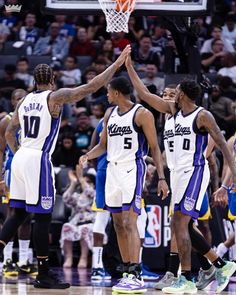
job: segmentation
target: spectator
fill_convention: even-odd
[[[40,29],[35,26],[36,22],[36,16],[35,14],[30,12],[31,13],[27,13],[25,19],[25,25],[20,28],[19,33],[19,40],[30,43],[34,45],[37,41],[40,36]]]
[[[232,100],[226,97],[223,97],[221,93],[220,89],[218,85],[213,85],[212,90],[212,94],[210,100],[210,108],[209,108],[221,130],[224,130],[226,133],[226,138],[229,138],[235,130],[235,120],[234,113],[232,107]]]
[[[73,25],[66,22],[67,16],[65,15],[56,15],[55,18],[55,22],[57,22],[60,26],[60,36],[63,38],[67,39],[68,43],[71,43],[76,34],[76,31],[74,26]]]
[[[111,38],[114,50],[115,58],[119,56],[122,51],[126,46],[126,45],[130,44],[130,41],[125,37],[125,33],[123,32],[114,32],[113,34],[112,32]]]
[[[232,101],[236,101],[236,90],[233,86],[233,82],[231,78],[226,76],[221,76],[217,78],[219,79],[218,83],[221,91],[222,96],[230,98]]]
[[[157,77],[158,69],[155,64],[147,64],[146,69],[146,77],[142,79],[143,82],[146,86],[155,85],[156,89],[156,93],[159,94],[164,90],[164,78]]]
[[[100,56],[92,63],[94,64],[92,64],[95,69],[97,73],[98,74],[102,73],[106,68],[108,65],[107,66],[107,62],[106,58],[102,57],[104,56]]]
[[[34,86],[34,80],[33,76],[29,74],[29,62],[27,58],[26,57],[22,57],[18,59],[17,63],[17,67],[16,78],[17,78],[24,81],[26,87],[28,92],[30,92],[33,90]]]
[[[88,29],[88,35],[89,39],[93,40],[98,41],[100,42],[110,38],[110,34],[106,31],[106,20],[104,14],[97,16],[94,17],[93,25],[90,25]]]
[[[83,177],[82,172],[82,168],[77,164],[75,174],[73,171],[69,171],[70,185],[63,195],[63,199],[66,205],[72,209],[72,213],[69,222],[65,223],[62,228],[61,237],[60,243],[63,250],[65,259],[63,266],[65,268],[71,268],[73,263],[73,241],[80,241],[80,249],[81,253],[79,262],[77,268],[87,268],[88,260],[88,251],[92,249],[93,225],[95,214],[92,209],[92,204],[95,197],[95,173],[94,169],[89,169],[87,173]]]
[[[103,103],[96,103],[95,101],[95,103],[91,105],[91,111],[92,115],[90,115],[91,125],[95,130],[99,122],[104,116],[105,112],[105,108]]]
[[[106,65],[110,65],[113,62],[114,58],[114,51],[112,41],[109,39],[106,40],[105,39],[102,45],[101,51],[98,56],[98,58],[103,57],[106,63]]]
[[[129,33],[127,33],[125,37],[132,43],[138,42],[143,34],[144,34],[143,26],[141,26],[142,22],[142,18],[138,18],[138,20],[136,17],[130,16],[128,23],[128,29]]]
[[[148,35],[144,35],[140,38],[139,45],[139,46],[134,49],[132,53],[134,62],[136,63],[136,70],[139,71],[145,71],[147,63],[148,64],[153,64],[157,66],[155,67],[159,67],[160,63],[159,57],[158,53],[153,50],[152,47],[152,41],[150,36]]]
[[[224,27],[223,25],[222,34],[222,38],[227,39],[230,41],[233,46],[235,46],[236,38],[236,27],[235,23],[236,17],[234,14],[230,13],[226,16],[226,19]]]
[[[88,150],[91,140],[91,139],[94,129],[91,125],[91,121],[88,113],[83,110],[81,112],[77,113],[77,125],[74,134],[75,134],[75,138],[76,146],[82,154],[84,154],[89,151]]]
[[[81,72],[79,68],[77,66],[77,58],[74,56],[68,56],[66,59],[64,64],[65,70],[61,71],[60,72],[61,77],[60,79],[63,85],[63,87],[71,87],[79,85],[81,82]]]
[[[222,69],[222,58],[226,53],[227,52],[223,51],[224,45],[222,40],[220,39],[213,39],[211,44],[211,48],[212,48],[211,52],[206,52],[201,54],[201,62],[204,72],[208,73],[208,72],[212,73],[216,73],[221,67]]]
[[[165,46],[166,46],[168,41],[166,35],[166,31],[161,24],[156,24],[153,29],[152,39],[152,43],[153,49],[154,49],[160,54],[162,54],[164,50]]]
[[[229,52],[223,56],[222,61],[223,68],[222,68],[218,71],[218,75],[221,76],[225,76],[230,77],[235,85],[236,85],[236,58],[235,54]]]
[[[64,133],[62,136],[62,140],[61,144],[53,154],[52,157],[52,162],[55,167],[61,167],[59,166],[68,167],[75,169],[76,165],[78,162],[78,160],[81,155],[79,151],[75,146],[75,138],[73,134],[74,133]]]
[[[221,39],[224,45],[223,50],[223,51],[230,52],[235,52],[235,51],[230,41],[224,38],[223,39],[222,32],[222,27],[216,25],[212,27],[212,31],[211,34],[212,38],[207,40],[203,43],[203,45],[201,49],[201,54],[208,52],[211,52],[212,47],[211,47],[213,39]]]
[[[10,32],[9,28],[5,25],[1,23],[0,24],[0,51],[1,51],[7,39],[10,34]]]
[[[4,76],[1,80],[0,78],[0,91],[1,95],[0,97],[2,97],[6,98],[9,102],[10,103],[11,94],[13,90],[18,88],[25,89],[26,89],[26,87],[23,81],[17,78],[16,77],[16,66],[12,64],[6,64],[4,68],[5,75]]]
[[[50,27],[50,35],[46,37],[41,37],[37,42],[34,48],[33,54],[36,55],[48,55],[52,57],[54,57],[60,60],[64,59],[68,53],[68,49],[69,45],[67,41],[59,35],[60,31],[60,27],[58,23],[54,22],[53,22]]]
[[[77,38],[73,41],[72,42],[70,48],[70,54],[76,56],[81,56],[88,55],[93,57],[94,59],[96,55],[96,50],[94,46],[91,41],[91,40],[88,39],[88,34],[86,28],[82,27],[80,27],[77,32]]]

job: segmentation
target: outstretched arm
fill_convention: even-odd
[[[166,183],[165,178],[163,167],[163,162],[162,157],[158,143],[157,136],[156,128],[155,127],[154,118],[151,112],[144,108],[141,108],[137,113],[135,120],[136,123],[138,127],[141,127],[144,133],[149,145],[151,151],[152,157],[155,167],[156,167],[159,179],[157,191],[159,196],[162,191],[163,195],[163,198],[167,197],[168,193],[168,187]]]
[[[232,173],[233,179],[234,184],[236,185],[236,166],[233,157],[232,153],[230,153],[229,149],[228,149],[226,141],[219,128],[213,116],[209,111],[204,110],[199,113],[199,114],[197,118],[197,126],[199,129],[203,129],[207,131],[215,142],[218,147],[221,151],[224,157],[224,159],[227,162]]]
[[[138,76],[132,65],[130,54],[129,54],[126,59],[125,63],[128,73],[133,85],[139,96],[139,98],[147,103],[156,110],[163,113],[173,113],[170,106],[168,102],[164,101],[163,99],[156,95],[150,93],[149,91]]]
[[[9,123],[9,116],[7,116],[1,120],[0,123],[0,195],[5,195],[5,185],[2,172],[3,170],[4,155],[6,146],[5,132],[7,127]]]
[[[117,60],[111,65],[102,73],[97,76],[88,83],[75,88],[63,88],[51,93],[49,100],[49,106],[50,110],[54,110],[56,106],[60,107],[65,103],[69,103],[79,101],[81,100],[89,94],[95,92],[104,85],[106,85],[110,80],[119,67],[123,64],[125,59],[127,55],[130,51],[130,47],[128,44]]]

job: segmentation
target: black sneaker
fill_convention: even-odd
[[[17,276],[18,274],[18,270],[17,272],[16,265],[11,261],[13,260],[7,259],[6,263],[3,265],[2,270],[3,276]]]
[[[47,275],[45,274],[41,275],[37,275],[36,279],[34,283],[34,287],[37,288],[54,289],[65,289],[70,287],[70,284],[62,281],[58,278],[58,276],[50,271],[49,271]]]
[[[33,264],[30,264],[30,263],[28,260],[26,265],[24,265],[20,266],[17,262],[16,266],[19,273],[20,274],[21,274],[36,276],[38,273],[37,267]]]

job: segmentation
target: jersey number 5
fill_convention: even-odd
[[[24,131],[25,137],[32,138],[37,138],[39,131],[40,121],[40,117],[36,116],[23,116],[24,122]]]
[[[132,138],[129,138],[125,137],[124,140],[124,149],[131,149],[132,147]]]

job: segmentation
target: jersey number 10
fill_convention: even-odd
[[[40,117],[36,116],[23,116],[24,124],[24,133],[25,137],[32,138],[37,138],[39,131],[40,121]]]

